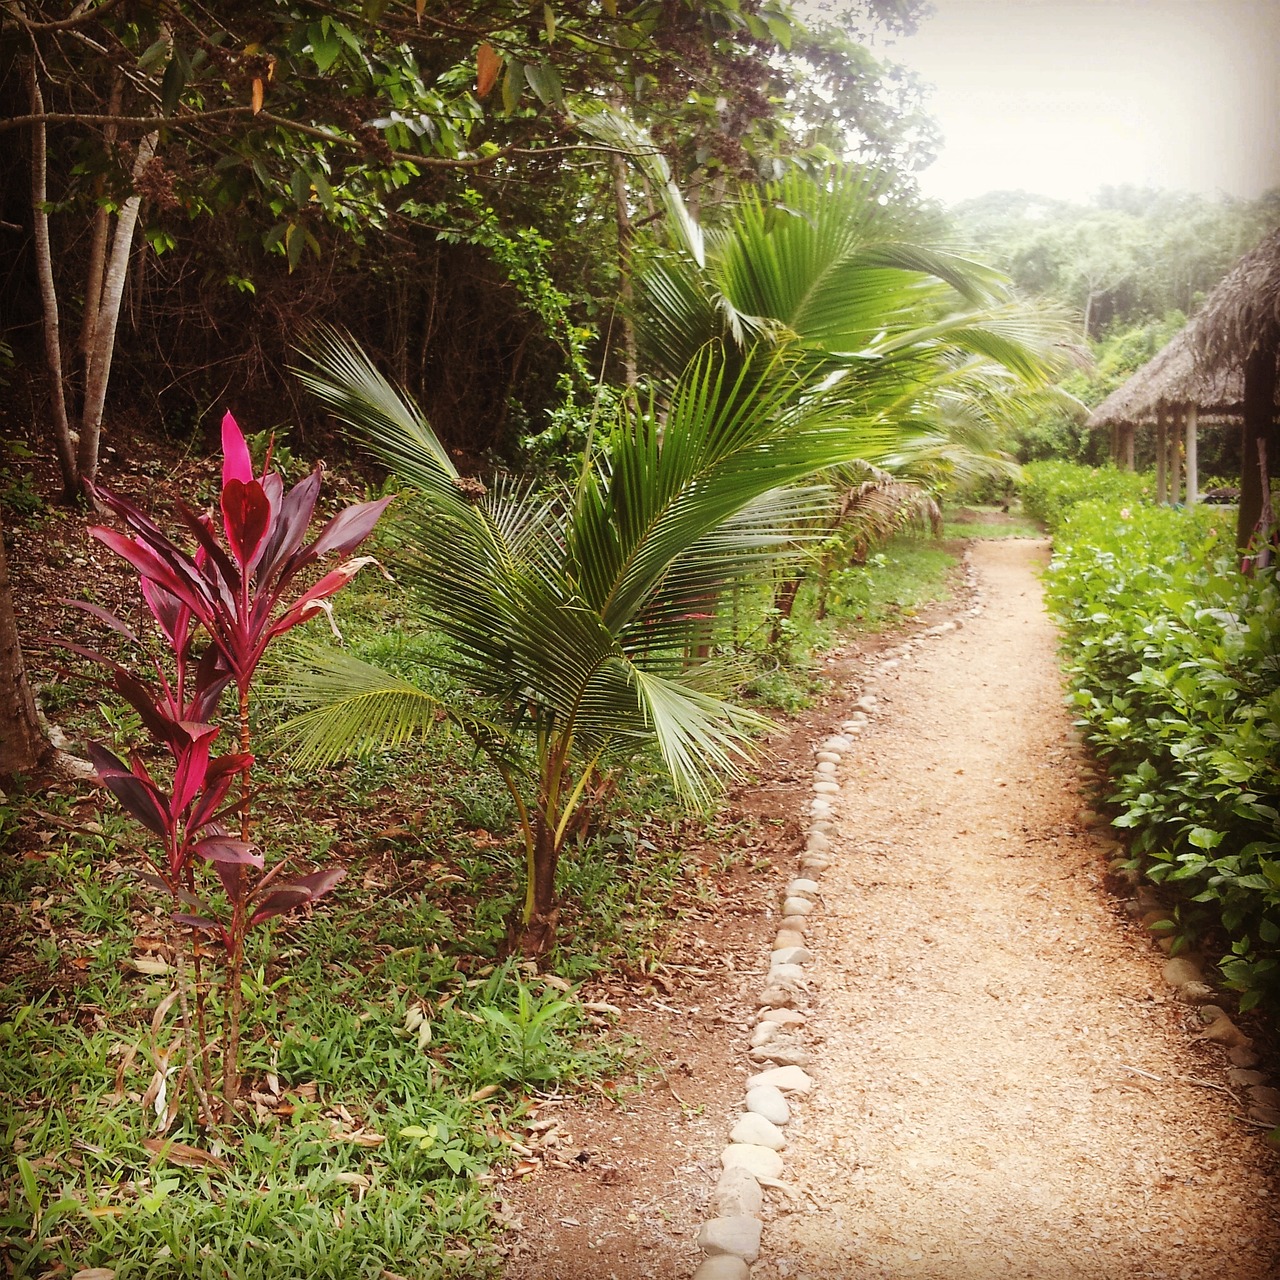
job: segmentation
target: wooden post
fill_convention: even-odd
[[[1121,428],[1118,423],[1113,423],[1110,428],[1110,439],[1109,454],[1112,464],[1118,468],[1120,465],[1120,438]]]
[[[1164,505],[1167,500],[1167,417],[1165,409],[1158,409],[1155,427],[1156,498],[1157,505]]]
[[[1199,498],[1198,489],[1198,406],[1192,402],[1186,406],[1184,420],[1185,437],[1186,503],[1189,507],[1195,505]]]
[[[1131,472],[1135,470],[1135,448],[1136,426],[1130,422],[1122,428],[1123,435],[1122,440],[1122,468]]]
[[[1180,501],[1181,487],[1181,469],[1179,433],[1177,429],[1178,417],[1176,411],[1170,411],[1167,421],[1167,438],[1168,460],[1166,471],[1169,505],[1175,505]]]

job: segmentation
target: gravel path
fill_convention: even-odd
[[[1092,1280],[1267,1280],[1278,1276],[1275,1161],[1230,1094],[1223,1050],[1191,1039],[1197,1014],[1174,1000],[1160,978],[1163,957],[1100,884],[1106,860],[1098,838],[1078,826],[1080,767],[1036,574],[1048,552],[1039,541],[987,541],[974,544],[973,561],[988,607],[960,631],[940,637],[883,680],[875,716],[840,770],[834,864],[822,879],[820,908],[806,931],[813,991],[807,1031],[818,1087],[788,1127],[785,1180],[804,1193],[769,1214],[752,1280],[987,1280],[1086,1277]]]

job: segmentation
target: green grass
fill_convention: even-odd
[[[683,810],[655,762],[639,757],[563,853],[560,886],[567,904],[547,979],[500,957],[520,878],[522,852],[506,787],[464,739],[448,733],[313,775],[298,774],[270,747],[270,726],[288,709],[269,701],[254,712],[265,750],[258,774],[267,785],[259,829],[270,858],[343,862],[348,878],[307,917],[289,917],[252,936],[244,980],[243,1068],[253,1107],[231,1131],[202,1132],[185,1098],[167,1129],[156,1115],[155,1084],[176,1092],[182,1056],[173,975],[138,972],[163,949],[163,908],[133,876],[144,833],[86,787],[0,799],[0,836],[15,855],[0,866],[0,886],[13,946],[0,960],[0,1251],[10,1274],[30,1277],[109,1267],[119,1280],[320,1277],[483,1277],[497,1273],[492,1186],[514,1160],[512,1143],[538,1094],[635,1078],[643,1057],[584,1006],[575,986],[603,972],[642,980],[659,962],[683,910],[711,899],[719,867],[693,867],[684,852],[692,846],[733,847],[726,818]],[[815,619],[816,589],[806,586],[780,646],[766,646],[768,596],[742,602],[733,625],[756,662],[753,689],[761,702],[798,707],[820,687],[817,654],[853,629],[884,630],[944,596],[954,557],[929,541],[905,536],[830,577],[827,617]],[[417,633],[394,593],[370,576],[343,597],[338,617],[351,650],[430,685],[441,682],[438,641]],[[137,731],[118,702],[78,677],[60,682],[59,719],[74,736],[92,736],[123,749]],[[162,1136],[205,1153],[197,1168],[154,1149]],[[277,664],[263,683],[280,683]]]
[[[783,623],[780,642],[772,647],[766,642],[772,619],[768,606],[772,600],[771,588],[744,606],[739,640],[750,653],[757,669],[743,690],[761,705],[792,713],[805,707],[823,686],[819,657],[853,632],[878,633],[910,620],[928,605],[949,599],[948,579],[958,557],[930,538],[905,534],[892,539],[870,555],[865,564],[847,564],[833,568],[824,592],[816,582],[807,581],[799,592],[791,617]],[[821,599],[825,598],[825,616],[818,618]]]

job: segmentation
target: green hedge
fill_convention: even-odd
[[[1075,505],[1088,500],[1112,501],[1118,507],[1132,507],[1151,500],[1154,490],[1150,476],[1116,469],[1111,466],[1092,468],[1073,463],[1049,461],[1024,465],[1020,490],[1025,511],[1045,524],[1054,533]]]
[[[1063,629],[1074,702],[1089,738],[1115,779],[1116,825],[1131,829],[1133,851],[1147,875],[1185,897],[1179,914],[1189,935],[1225,936],[1231,948],[1220,964],[1228,985],[1241,993],[1241,1007],[1280,1003],[1280,622],[1280,594],[1274,569],[1242,577],[1223,512],[1202,507],[1187,511],[1142,505],[1121,509],[1115,502],[1081,501],[1062,516],[1049,573],[1049,601]]]

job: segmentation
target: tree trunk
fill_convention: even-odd
[[[1265,442],[1267,454],[1273,458],[1280,455],[1275,436],[1276,346],[1264,343],[1246,359],[1244,373],[1244,420],[1242,430],[1242,462],[1237,537],[1237,547],[1243,551],[1251,544],[1262,515],[1264,487],[1268,480],[1259,461],[1259,442]]]
[[[42,324],[53,417],[52,427],[56,451],[64,487],[64,501],[78,502],[83,494],[76,458],[76,445],[71,430],[66,406],[61,349],[59,310],[53,271],[47,207],[47,131],[44,123],[38,123],[32,128],[31,191],[33,214],[33,235],[42,311]],[[44,103],[34,62],[29,71],[29,98],[32,114],[41,115],[44,111]]]
[[[775,591],[774,600],[775,618],[770,630],[768,641],[769,646],[775,646],[780,642],[785,622],[791,618],[797,596],[803,581],[803,577],[792,577],[779,584]]]
[[[617,262],[619,273],[619,316],[621,323],[625,385],[631,387],[636,385],[638,364],[637,342],[633,320],[634,296],[632,273],[632,250],[633,232],[629,211],[626,164],[621,156],[615,153],[610,156],[617,230]]]
[[[34,701],[26,677],[13,606],[3,534],[3,519],[0,515],[0,778],[36,772],[49,761],[54,750],[40,729]]]
[[[93,353],[102,295],[110,222],[108,210],[100,203],[94,213],[88,269],[86,275],[85,297],[79,347],[81,358],[81,367],[86,376]],[[123,90],[123,76],[118,69],[113,80],[107,115],[114,117],[121,113]],[[117,128],[113,122],[104,127],[104,145],[109,151],[116,140]],[[100,201],[105,191],[105,180],[100,174],[95,183],[95,195]]]
[[[141,196],[136,193],[127,200],[119,212],[103,283],[102,296],[95,328],[94,343],[87,372],[77,460],[79,478],[82,485],[96,479],[101,425],[130,253],[141,204]],[[150,163],[158,140],[158,133],[150,133],[139,145],[133,168],[133,178],[135,183]]]

